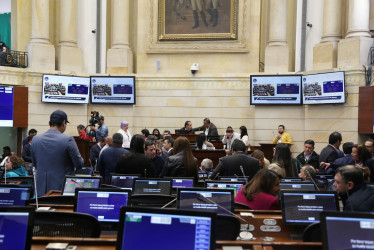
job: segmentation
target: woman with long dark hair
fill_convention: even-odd
[[[371,154],[368,150],[364,145],[359,145],[355,144],[352,148],[352,152],[351,155],[355,162],[355,166],[361,168],[362,171],[366,166],[369,169],[370,173],[370,180],[373,180],[374,178],[374,161],[371,156]],[[366,172],[368,172],[367,170],[366,168]]]
[[[244,142],[246,146],[247,146],[251,145],[249,143],[249,139],[247,129],[245,126],[242,126],[238,129],[240,129],[240,139]]]
[[[159,130],[160,129],[154,128],[152,134],[158,139],[156,140],[162,139],[162,137]]]
[[[292,158],[292,155],[288,144],[282,143],[278,143],[275,149],[274,157],[272,161],[272,163],[276,163],[285,170],[286,173],[286,177],[297,177],[299,172],[300,172],[301,165],[297,160]]]
[[[246,204],[254,210],[276,210],[280,209],[279,201],[276,197],[280,189],[280,176],[275,172],[271,170],[267,169],[260,169],[256,174],[250,181],[250,182],[241,188],[235,198],[235,202]]]
[[[191,150],[190,143],[186,137],[180,136],[175,140],[173,150],[173,155],[168,158],[166,163],[161,173],[160,177],[193,177],[197,180],[198,175],[198,171],[197,160],[193,155]]]

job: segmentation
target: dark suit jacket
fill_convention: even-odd
[[[30,163],[32,162],[31,153],[31,146],[28,142],[26,145],[24,145],[22,153],[22,157],[25,162],[30,162]]]
[[[365,184],[360,186],[349,192],[351,193],[349,197],[346,201],[344,205],[344,211],[351,212],[352,210],[356,212],[374,212],[374,189]]]
[[[143,154],[138,153],[134,152],[130,152],[129,154],[122,155],[117,162],[115,169],[115,173],[128,174],[140,174],[142,178],[143,177],[156,177],[152,162],[150,158]]]
[[[302,165],[308,164],[313,166],[315,169],[319,169],[319,155],[314,151],[313,151],[309,159],[309,161],[307,161],[305,157],[304,152],[300,153],[296,158]]]
[[[217,128],[213,123],[210,123],[210,126],[208,130],[208,136],[219,136]],[[193,131],[204,131],[207,129],[203,126],[193,129]]]
[[[218,173],[222,176],[234,176],[236,175],[242,178],[243,174],[241,170],[240,167],[242,165],[245,176],[249,176],[249,180],[260,170],[259,161],[254,158],[249,156],[242,152],[238,152],[233,155],[226,156],[219,159],[219,164],[214,170],[210,179],[214,179]]]
[[[96,167],[96,162],[99,158],[99,155],[102,148],[96,143],[95,145],[91,147],[90,152],[90,159],[92,166]]]
[[[332,163],[337,159],[339,158],[337,150],[332,146],[330,145],[328,145],[324,148],[323,148],[320,154],[319,161],[319,163],[324,162],[328,163]]]
[[[178,154],[173,155],[168,158],[161,172],[160,177],[194,177],[196,182],[198,178],[198,173],[197,160],[195,157],[196,167],[196,171],[194,175],[195,176],[187,176],[186,173],[186,168],[184,162],[184,157],[183,152],[179,152]]]

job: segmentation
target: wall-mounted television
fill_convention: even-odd
[[[61,75],[43,75],[43,79],[42,84],[43,87],[42,92],[42,102],[55,103],[64,103],[85,104],[89,104],[89,98],[90,78],[86,77],[65,76]]]
[[[339,72],[326,73],[306,75],[302,76],[303,94],[303,104],[340,104],[345,103],[345,81],[344,72]]]
[[[136,89],[135,82],[135,76],[95,76],[91,78],[91,103],[95,103],[126,104],[135,104],[136,100],[135,89]]]
[[[14,114],[13,113],[14,91],[13,87],[0,87],[0,127],[13,127],[13,118]]]
[[[250,105],[301,105],[301,75],[252,75],[250,78],[251,87],[250,88]]]

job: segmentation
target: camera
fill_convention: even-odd
[[[190,69],[192,74],[195,74],[199,69],[199,64],[197,63],[193,63]]]
[[[100,119],[99,112],[97,111],[91,111],[91,117],[89,121],[89,126],[94,126],[98,123],[99,117]]]

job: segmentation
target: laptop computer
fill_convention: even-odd
[[[321,212],[320,216],[321,222],[321,228],[323,248],[324,250],[343,249],[374,249],[374,213],[359,213],[337,212]]]
[[[194,179],[193,177],[173,177],[172,180],[173,180],[172,189],[172,193],[175,194],[177,193],[178,188],[193,188],[195,186]]]
[[[228,176],[220,176],[219,175],[218,180],[225,181],[231,181],[235,182],[240,181],[244,181],[246,184],[248,181],[249,176],[240,176],[236,177]]]
[[[81,177],[73,176],[65,176],[62,189],[62,195],[73,196],[75,195],[75,188],[99,188],[101,187],[102,177],[96,177],[98,176],[92,177],[87,177],[79,176]]]
[[[282,178],[281,181],[284,182],[301,182],[302,180],[302,178],[292,177],[285,177],[287,178]]]
[[[75,174],[75,176],[91,176],[93,175],[93,171],[94,171],[93,167],[89,166],[86,166],[79,169],[76,169]]]
[[[122,207],[121,210],[119,227],[117,239],[117,250],[126,250],[161,249],[165,250],[186,249],[192,249],[211,250],[215,249],[215,225],[216,215],[213,213],[194,211],[190,211],[163,209],[156,209],[137,207]]]
[[[151,178],[136,178],[138,179],[134,179],[132,193],[133,195],[146,194],[156,194],[167,195],[171,195],[172,185],[172,179]]]
[[[312,191],[316,190],[315,184],[312,182],[285,182],[281,181],[280,184],[280,189],[283,190],[291,190],[308,191]]]
[[[209,189],[230,189],[234,190],[234,198],[235,198],[239,190],[245,183],[244,181],[236,181],[238,182],[230,181],[206,181],[205,183],[205,187]]]
[[[325,211],[338,211],[339,207],[337,193],[330,191],[297,191],[287,190],[285,191],[281,191],[281,201],[283,224],[287,226],[290,225],[306,225],[320,221],[320,212]]]
[[[29,201],[32,196],[31,195],[31,187],[28,185],[24,185],[4,184],[0,184],[0,205],[1,207],[6,206],[24,206],[28,205]]]
[[[112,173],[110,177],[110,185],[123,188],[129,189],[131,190],[133,186],[133,180],[140,177],[140,175],[132,174],[122,174]]]
[[[113,229],[116,229],[115,225],[119,223],[120,208],[123,206],[129,206],[129,199],[131,194],[129,190],[115,189],[94,189],[76,188],[75,195],[74,212],[86,213],[91,215],[95,217],[104,225],[108,225],[107,229],[110,228],[109,225],[113,225]]]
[[[0,249],[31,249],[31,245],[33,230],[33,225],[35,209],[32,207],[0,207],[0,235],[2,236],[0,242]]]
[[[234,208],[234,190],[230,189],[213,189],[191,188],[179,188],[177,196],[177,208],[185,210],[197,210],[215,212],[221,214],[232,215]]]

